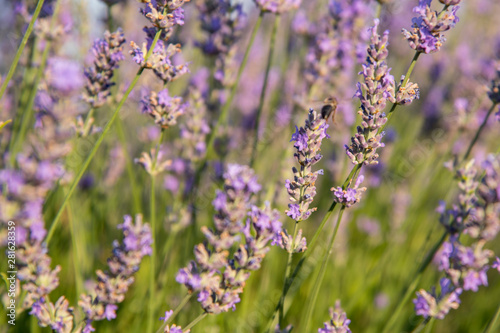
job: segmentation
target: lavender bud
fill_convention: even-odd
[[[147,173],[154,176],[164,171],[172,164],[172,160],[163,160],[165,154],[161,150],[157,153],[155,148],[152,148],[149,154],[145,152],[142,152],[141,157],[134,159],[134,162],[141,165],[145,169]]]
[[[326,131],[329,126],[324,118],[315,111],[311,109],[305,123],[305,127],[297,128],[290,141],[295,141],[294,146],[296,150],[294,156],[299,165],[300,169],[293,168],[294,177],[292,181],[286,180],[285,186],[290,197],[291,202],[288,206],[287,215],[298,222],[307,219],[317,208],[308,208],[316,194],[315,183],[319,174],[323,174],[323,170],[312,172],[312,166],[318,162],[323,156],[319,153],[321,145],[323,139],[329,137]]]
[[[402,28],[402,33],[404,37],[408,42],[411,48],[427,54],[439,51],[446,39],[442,33],[454,27],[459,20],[459,18],[455,15],[459,7],[450,2],[460,2],[458,1],[445,1],[450,3],[451,7],[446,9],[446,13],[439,13],[431,9],[430,7],[432,0],[419,0],[419,5],[414,8],[412,11],[420,15],[412,19],[413,27],[412,32]]]
[[[318,333],[352,333],[348,325],[351,323],[351,319],[347,319],[347,315],[343,310],[340,305],[340,301],[338,299],[336,302],[335,308],[329,308],[330,317],[330,321],[324,323],[323,328],[318,329]]]
[[[331,189],[334,193],[334,200],[338,203],[344,205],[348,208],[359,202],[361,199],[362,193],[366,191],[366,187],[359,188],[359,185],[364,181],[364,175],[359,175],[355,184],[352,188],[348,187],[344,190],[341,186],[336,188],[332,187]]]
[[[388,41],[388,30],[381,37],[377,32],[379,20],[375,19],[375,24],[371,29],[371,41],[366,62],[363,66],[363,71],[359,74],[363,74],[364,82],[357,84],[358,89],[354,97],[360,98],[361,107],[358,113],[362,118],[362,126],[357,126],[357,133],[352,137],[350,146],[345,146],[346,152],[353,164],[378,164],[378,155],[376,152],[379,147],[385,147],[381,141],[385,133],[384,132],[378,133],[380,128],[388,121],[384,111],[387,102],[396,103],[395,92],[395,82],[385,61],[388,55],[387,49]]]
[[[125,42],[123,31],[120,29],[113,33],[106,31],[104,35],[104,39],[95,40],[92,51],[95,58],[93,66],[85,69],[84,74],[87,80],[85,87],[84,100],[92,107],[96,108],[105,104],[111,94],[110,89],[114,84],[111,80],[113,78],[114,70],[119,67],[119,62],[124,59],[123,50],[122,46]]]
[[[54,332],[61,333],[65,333],[72,332],[73,326],[73,308],[69,306],[69,302],[62,295],[55,304],[51,303],[48,298],[42,297],[33,304],[30,314],[34,316],[38,319],[38,325],[42,327],[50,327]]]
[[[149,114],[154,120],[156,124],[160,126],[164,129],[168,128],[177,124],[177,118],[182,115],[183,115],[187,107],[187,103],[182,103],[182,98],[178,97],[170,97],[167,89],[163,89],[158,93],[152,91],[144,96],[141,101],[141,112],[145,114]]]
[[[423,289],[417,292],[417,298],[413,300],[416,314],[425,317],[423,318],[434,317],[438,319],[443,319],[448,314],[451,309],[456,309],[459,307],[460,301],[459,297],[462,292],[462,288],[455,288],[449,279],[444,278],[440,280],[441,292],[438,296],[433,288],[430,294]]]

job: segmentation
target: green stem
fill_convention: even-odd
[[[429,317],[421,322],[415,329],[410,332],[413,333],[418,333],[422,331],[426,326],[429,321],[430,321],[431,317]]]
[[[193,294],[190,293],[185,296],[181,302],[174,310],[172,314],[161,326],[156,332],[156,333],[160,333],[164,331],[164,329],[178,314],[184,307],[189,301],[193,295]]]
[[[155,288],[155,270],[156,250],[155,233],[156,227],[155,208],[155,176],[151,174],[151,186],[150,209],[150,218],[152,242],[151,267],[150,265],[149,293],[149,300],[148,305],[149,313],[147,325],[147,332],[151,332],[153,328],[154,312]]]
[[[284,306],[286,294],[286,290],[290,276],[293,254],[293,250],[295,246],[295,240],[297,235],[298,229],[298,223],[299,222],[295,221],[293,234],[291,251],[289,252],[288,257],[285,274],[285,276],[282,294],[279,303],[279,324],[281,328],[283,321]],[[273,315],[271,322],[274,320],[275,315]]]
[[[183,329],[183,332],[186,332],[193,327],[199,322],[207,316],[208,314],[209,313],[205,312],[200,315]]]
[[[48,246],[63,212],[64,209],[82,177],[103,141],[105,136],[106,136],[124,104],[131,92],[137,83],[145,67],[141,67],[138,71],[127,90],[120,101],[112,116],[104,128],[101,134],[97,140],[90,153],[77,174],[74,179],[67,194],[66,195],[61,206],[58,211],[51,225],[45,241]],[[146,63],[151,55],[153,50],[157,43],[161,33],[160,29],[156,34],[152,44],[145,58]]]
[[[382,10],[382,3],[378,2],[376,10],[375,17],[376,18],[380,19],[381,14]]]
[[[126,161],[125,165],[131,187],[133,203],[133,208],[134,214],[140,213],[142,211],[141,204],[141,199],[140,194],[135,175],[131,158],[127,148],[127,141],[124,133],[123,126],[123,121],[119,116],[116,121],[116,127],[118,135]]]
[[[75,278],[76,290],[75,289],[76,295],[76,299],[78,299],[82,293],[83,287],[82,289],[83,283],[80,267],[81,262],[80,259],[79,244],[77,235],[79,234],[76,226],[74,222],[73,213],[73,208],[71,204],[68,207],[68,217],[70,229],[72,244],[72,250],[73,262]]]
[[[313,287],[313,291],[308,303],[306,315],[305,326],[304,325],[305,331],[308,331],[312,317],[313,312],[322,282],[324,278],[326,271],[328,260],[333,250],[333,246],[341,221],[343,214],[345,210],[345,206],[342,206],[339,213],[333,235],[332,235],[329,246],[326,252],[323,256],[323,260],[318,277],[317,278]]]
[[[489,118],[497,105],[497,103],[493,103],[482,123],[478,129],[473,139],[470,143],[465,154],[463,158],[463,161],[467,160],[474,146],[479,138],[480,135],[482,131],[486,125],[489,119]]]
[[[273,28],[271,34],[271,39],[266,68],[264,80],[260,96],[259,104],[255,121],[254,138],[251,157],[250,163],[250,167],[253,168],[256,156],[257,151],[257,147],[259,139],[259,132],[260,122],[262,115],[268,83],[268,80],[273,58],[274,54],[277,32],[280,22],[280,15],[276,15],[274,21]]]
[[[230,94],[217,120],[217,121],[208,137],[207,151],[206,158],[204,159],[202,164],[204,164],[209,157],[214,153],[213,149],[213,145],[217,134],[218,129],[226,120],[230,108],[233,100],[237,91],[242,74],[247,64],[250,52],[263,18],[264,12],[261,11],[259,16],[254,27],[241,64],[238,71],[235,83],[232,86]]]
[[[431,262],[437,252],[446,239],[448,233],[445,231],[439,240],[429,252],[424,260],[421,264],[416,273],[412,275],[413,278],[410,284],[401,292],[400,301],[394,311],[391,311],[391,315],[389,319],[386,323],[381,333],[386,333],[390,331],[403,308],[413,294],[416,289],[421,278],[423,273]]]
[[[113,7],[111,5],[107,5],[107,27],[109,31],[109,32],[113,32],[113,20],[111,8]]]
[[[34,24],[38,17],[44,3],[44,0],[39,0],[29,24],[15,55],[13,62],[10,67],[7,75],[5,79],[2,83],[0,90],[0,100],[1,100],[13,75],[15,71],[25,46],[33,30]]]
[[[499,306],[498,306],[495,314],[491,321],[489,323],[487,327],[485,328],[484,333],[492,333],[496,326],[496,323],[500,317],[500,303]]]
[[[149,293],[149,300],[148,304],[149,314],[147,325],[147,332],[151,332],[153,330],[154,312],[155,308],[154,305],[154,301],[157,295],[155,293],[155,276],[156,254],[156,243],[155,239],[156,229],[156,194],[155,190],[156,178],[156,166],[158,159],[160,148],[165,135],[165,130],[162,129],[160,137],[156,149],[155,156],[152,163],[151,183],[150,206],[150,218],[151,230],[152,244],[151,263],[150,270]]]

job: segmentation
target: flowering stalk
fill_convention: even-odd
[[[365,130],[361,132],[358,128],[358,133],[353,139],[353,144],[346,151],[355,165],[341,187],[344,192],[352,181],[363,165],[375,163],[378,156],[374,150],[379,147],[383,147],[383,143],[380,142],[384,130],[398,105],[406,105],[414,99],[418,97],[418,90],[415,89],[415,85],[408,83],[417,61],[422,51],[417,49],[408,69],[401,83],[395,92],[395,96],[391,97],[390,81],[386,80],[384,84],[388,89],[389,95],[385,92],[381,93],[375,101],[368,94],[365,98],[359,89],[357,96],[362,100],[362,111],[360,112],[363,116]],[[341,198],[336,195],[333,201],[324,217],[309,246],[309,251],[306,252],[297,265],[289,281],[290,286],[314,247],[319,236]],[[393,104],[387,116],[383,115],[384,120],[379,123],[374,122],[374,118],[370,113],[380,117],[379,113],[370,104],[381,98],[388,98]],[[382,56],[382,60],[387,57],[386,45],[387,41],[386,37],[381,41],[377,41],[376,29],[372,29],[373,38],[376,38],[372,45],[378,45],[379,49],[369,50],[370,56],[375,58],[375,63],[379,64],[377,58]],[[368,78],[374,73],[369,67],[370,64],[364,68],[364,74]],[[443,9],[437,16],[441,19],[450,5],[446,5]],[[375,91],[368,83],[365,88],[372,96]],[[440,31],[431,36],[434,38],[442,38]],[[452,22],[456,23],[458,20],[453,14]],[[420,4],[425,7],[429,0],[426,0]],[[374,23],[378,26],[378,19]],[[371,144],[377,143],[375,148]],[[387,74],[389,70],[384,70]],[[450,23],[449,28],[453,25]],[[289,287],[285,290],[289,291]]]
[[[500,97],[498,101],[494,101],[492,105],[488,111],[486,116],[477,131],[474,137],[470,143],[463,158],[463,160],[467,160],[472,150],[472,149],[479,138],[480,135],[487,123],[491,115],[497,106],[500,101]]]
[[[23,51],[31,34],[33,30],[34,25],[40,13],[43,6],[45,0],[39,0],[36,7],[26,31],[20,44],[17,50],[13,61],[10,67],[6,77],[3,81],[0,90],[0,100],[1,100],[15,71]]]
[[[136,74],[131,83],[118,104],[110,119],[104,128],[89,154],[75,177],[56,215],[53,220],[46,238],[45,241],[48,246],[58,224],[64,209],[89,165],[110,129],[117,117],[119,112],[125,103],[139,79],[145,68],[141,66],[141,67]],[[155,35],[154,39],[145,57],[146,60],[149,59],[157,43],[162,32],[160,29]]]
[[[259,101],[259,105],[257,110],[257,114],[255,120],[254,136],[251,157],[249,166],[253,168],[257,152],[257,147],[259,139],[259,132],[260,122],[262,114],[262,110],[264,106],[265,97],[267,89],[268,84],[268,80],[273,58],[277,33],[278,28],[280,24],[280,15],[278,14],[274,17],[274,21],[270,39],[270,44],[267,62],[264,79]]]

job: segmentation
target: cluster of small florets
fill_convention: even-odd
[[[442,319],[448,314],[451,309],[456,309],[459,307],[460,301],[459,297],[462,292],[462,288],[456,288],[449,279],[443,277],[440,281],[441,292],[438,295],[433,287],[430,293],[422,289],[417,294],[417,299],[414,299],[415,309],[416,314],[426,318],[431,317]]]
[[[214,230],[203,226],[202,231],[206,238],[206,243],[198,244],[194,249],[196,260],[189,263],[187,267],[180,269],[176,278],[177,282],[185,285],[191,293],[197,292],[199,301],[203,309],[208,313],[216,314],[234,309],[240,300],[239,296],[251,271],[259,269],[262,260],[269,249],[268,245],[280,231],[279,212],[271,210],[268,206],[262,209],[252,205],[252,198],[261,188],[252,169],[247,167],[233,164],[228,166],[228,170],[224,175],[224,191],[218,191],[213,203],[216,213],[214,217]]]
[[[343,205],[348,208],[359,202],[361,199],[362,193],[366,191],[366,187],[359,187],[364,180],[364,176],[360,175],[357,179],[355,185],[352,187],[347,187],[345,190],[341,187],[332,187],[330,191],[333,191],[335,203],[336,202]]]
[[[458,297],[463,290],[478,291],[479,287],[488,285],[487,272],[490,268],[498,268],[498,257],[491,266],[490,261],[494,256],[493,251],[483,248],[487,241],[495,239],[500,231],[500,199],[498,191],[500,187],[500,155],[490,155],[482,165],[484,176],[479,180],[475,177],[478,173],[473,160],[458,172],[460,193],[458,199],[459,203],[450,209],[440,208],[441,216],[440,220],[450,234],[450,240],[444,243],[435,260],[439,269],[446,273],[446,278],[441,281],[441,293],[438,297],[435,292],[428,293],[422,290],[417,293],[417,298],[414,302],[417,314],[426,317],[434,317],[442,319],[452,308],[456,309],[460,303]],[[463,232],[475,239],[469,246],[463,245],[458,239]]]
[[[124,59],[123,50],[123,45],[126,41],[122,30],[118,29],[115,33],[111,33],[107,30],[104,35],[104,39],[99,39],[95,41],[92,50],[94,57],[94,61],[93,66],[85,69],[84,74],[87,81],[85,87],[84,99],[92,107],[96,108],[101,106],[106,103],[110,94],[110,89],[114,84],[112,80],[114,72],[119,66],[119,62]]]
[[[302,0],[254,0],[256,4],[262,11],[269,12],[277,14],[280,14],[291,10],[296,9],[301,5]]]
[[[358,113],[362,118],[362,126],[357,126],[357,132],[351,139],[351,146],[345,146],[347,155],[349,156],[353,164],[378,164],[378,158],[377,149],[384,146],[381,140],[385,133],[383,132],[379,133],[379,129],[387,122],[387,118],[384,112],[387,102],[395,103],[395,82],[385,61],[388,55],[388,31],[385,31],[382,38],[377,32],[379,21],[375,19],[375,25],[371,29],[371,43],[368,51],[368,55],[362,71],[364,81],[357,84],[358,89],[354,97],[360,98],[361,107]]]
[[[318,329],[318,333],[351,333],[349,326],[351,320],[347,318],[346,314],[341,307],[339,299],[337,301],[335,307],[329,309],[330,318],[332,318],[327,322],[325,322],[323,328]]]
[[[69,303],[63,295],[57,300],[55,304],[50,302],[48,296],[38,299],[33,305],[30,314],[36,317],[38,321],[38,325],[42,327],[50,327],[55,333],[68,333],[72,332],[73,326],[73,308],[69,307]]]
[[[160,79],[162,80],[164,85],[172,81],[189,72],[189,70],[186,64],[176,65],[173,62],[172,57],[181,52],[181,48],[179,44],[168,44],[166,47],[166,43],[160,40],[158,41],[156,46],[149,57],[146,62],[145,56],[147,55],[148,49],[151,45],[153,40],[152,36],[147,36],[147,42],[143,43],[141,48],[133,42],[131,42],[132,49],[129,53],[133,56],[133,60],[142,67],[153,70],[154,74]]]
[[[143,224],[141,215],[137,215],[134,223],[131,216],[124,216],[124,223],[117,227],[123,231],[123,244],[116,241],[113,244],[113,256],[108,259],[108,272],[103,272],[100,270],[96,271],[98,278],[96,285],[90,294],[82,295],[78,305],[83,309],[85,316],[85,327],[82,332],[90,332],[95,330],[91,325],[92,321],[109,320],[116,318],[117,304],[122,302],[129,287],[134,281],[133,275],[137,272],[143,257],[152,253],[151,247],[152,243],[151,232],[148,224]]]
[[[182,115],[183,115],[187,107],[187,104],[183,102],[181,97],[170,97],[167,88],[157,93],[152,91],[144,95],[141,101],[141,110],[143,114],[148,114],[153,118],[155,123],[164,129],[168,128],[177,124],[177,118]]]
[[[439,51],[446,39],[442,33],[454,27],[460,18],[455,15],[460,6],[455,6],[461,1],[445,0],[440,0],[446,7],[442,12],[438,12],[430,8],[432,0],[419,0],[419,5],[412,10],[419,15],[412,20],[413,26],[412,30],[402,29],[403,36],[409,43],[410,47],[419,52],[426,53],[426,54]]]
[[[307,219],[317,208],[309,208],[316,194],[316,189],[315,185],[318,175],[323,174],[323,170],[312,172],[312,166],[321,160],[320,148],[323,139],[329,137],[326,131],[329,126],[323,118],[315,111],[311,109],[305,123],[304,127],[296,128],[296,132],[292,136],[291,141],[294,141],[294,146],[296,150],[294,156],[299,165],[299,170],[295,167],[292,168],[294,176],[293,180],[286,180],[285,186],[290,197],[291,202],[288,206],[287,215],[298,222]]]
[[[147,18],[156,29],[161,30],[168,30],[175,25],[184,25],[184,11],[182,7],[181,7],[185,2],[189,2],[189,0],[141,0],[141,2],[145,4],[145,8],[141,9],[141,13]]]

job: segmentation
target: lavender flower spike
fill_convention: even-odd
[[[170,97],[167,88],[157,93],[152,91],[144,96],[141,102],[142,113],[150,115],[158,125],[165,129],[177,124],[177,118],[183,114],[187,108],[187,104],[182,102],[182,98],[178,97]]]
[[[117,241],[113,243],[113,256],[107,260],[109,269],[107,272],[97,271],[98,280],[96,285],[90,294],[81,295],[81,299],[78,303],[85,313],[85,321],[86,325],[83,331],[90,332],[95,329],[91,326],[92,321],[105,320],[113,320],[116,316],[117,304],[122,302],[129,287],[134,281],[134,275],[138,270],[143,257],[152,253],[151,247],[152,241],[150,228],[148,224],[143,224],[141,215],[137,215],[134,223],[131,216],[124,216],[124,223],[117,227],[122,230],[124,238],[122,244]]]
[[[378,133],[380,128],[387,122],[386,114],[383,112],[388,102],[396,103],[395,92],[395,82],[385,61],[388,55],[387,45],[389,32],[385,31],[382,37],[376,32],[380,20],[376,19],[375,24],[371,29],[371,41],[366,62],[363,66],[363,71],[359,73],[363,75],[364,81],[357,84],[358,89],[354,97],[360,98],[361,107],[358,113],[362,118],[362,126],[357,126],[357,132],[351,139],[351,146],[345,146],[347,155],[349,156],[353,164],[377,164],[378,155],[377,149],[384,146],[381,140],[385,133],[384,132]]]
[[[440,13],[430,9],[432,0],[419,0],[419,5],[414,8],[412,11],[420,15],[412,19],[413,26],[412,33],[406,29],[402,29],[402,33],[404,37],[408,42],[411,48],[419,52],[425,53],[427,54],[439,51],[446,39],[442,33],[454,27],[459,20],[459,18],[455,15],[459,7],[457,4],[461,1],[453,0],[441,0],[439,1],[450,8],[446,8],[446,12]]]
[[[451,309],[456,309],[459,307],[460,301],[459,297],[462,292],[462,288],[455,288],[449,279],[444,278],[440,280],[441,292],[438,296],[434,289],[429,293],[422,289],[417,294],[417,298],[413,300],[416,314],[425,317],[423,318],[434,317],[442,320]]]
[[[122,52],[125,41],[123,30],[119,29],[113,33],[106,31],[104,35],[104,39],[95,40],[92,50],[95,58],[93,66],[87,68],[84,72],[87,82],[85,87],[84,100],[92,107],[96,108],[105,104],[111,94],[110,89],[114,84],[111,80],[113,76],[114,70],[118,68],[119,62],[125,58]]]
[[[322,140],[329,137],[326,131],[329,126],[324,118],[311,108],[304,127],[296,128],[296,132],[292,136],[291,141],[295,141],[294,146],[296,150],[294,156],[300,167],[299,171],[296,167],[291,168],[295,176],[292,181],[286,180],[285,186],[290,197],[291,202],[288,206],[287,215],[298,222],[307,219],[317,208],[308,208],[316,194],[315,183],[319,174],[323,174],[323,170],[312,172],[312,166],[322,159],[322,155],[319,153]]]
[[[177,275],[176,281],[186,286],[190,292],[198,292],[198,301],[207,313],[216,314],[235,309],[247,279],[252,271],[259,269],[262,261],[269,249],[267,245],[271,240],[275,240],[281,228],[279,220],[279,212],[273,211],[267,206],[262,209],[251,205],[253,194],[260,192],[260,186],[257,182],[253,170],[245,166],[231,164],[224,175],[225,183],[223,191],[218,191],[213,202],[216,213],[214,217],[215,228],[211,230],[206,227],[201,228],[206,238],[205,242],[197,245],[194,250],[196,261],[192,261],[187,267],[181,269]]]
[[[329,312],[330,314],[330,321],[324,323],[324,327],[319,329],[318,328],[318,333],[352,333],[348,325],[350,324],[351,320],[347,319],[347,315],[342,309],[340,305],[340,301],[338,299],[334,308],[330,308]]]

